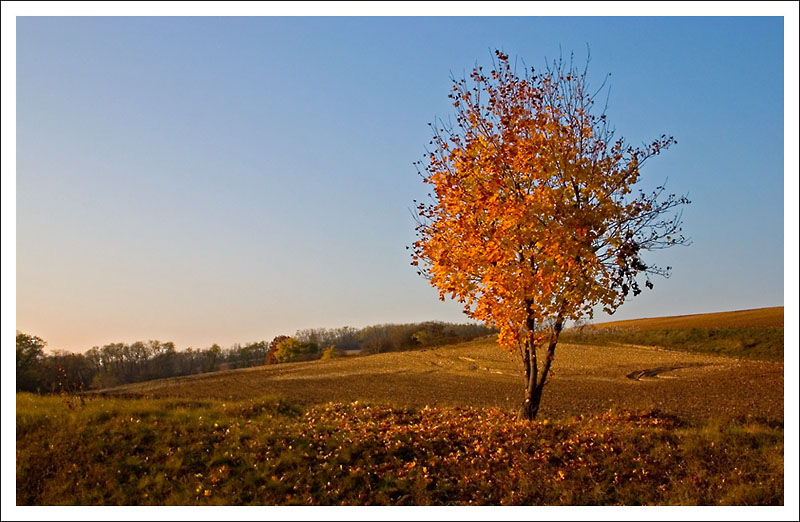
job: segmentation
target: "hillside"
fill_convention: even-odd
[[[726,312],[617,321],[586,325],[565,329],[560,337],[563,342],[597,346],[628,345],[659,347],[667,349],[747,359],[784,362],[784,351],[783,307],[766,308]]]
[[[238,400],[270,395],[303,404],[362,401],[421,407],[427,405],[492,407],[515,411],[519,405],[522,392],[521,369],[513,355],[499,349],[491,338],[441,348],[319,361],[282,364],[132,384],[101,391],[103,395]],[[783,365],[759,361],[750,361],[632,346],[585,346],[563,343],[557,350],[552,379],[545,391],[541,413],[544,419],[606,411],[611,407],[634,409],[655,408],[684,417],[701,418],[719,415],[737,415],[758,412],[761,416],[783,419]]]
[[[599,328],[635,328],[644,330],[663,329],[687,329],[692,328],[715,329],[770,328],[784,328],[784,306],[774,307],[724,312],[673,316],[615,321],[596,323],[592,326]]]

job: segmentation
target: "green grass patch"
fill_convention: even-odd
[[[476,505],[744,504],[778,505],[783,503],[783,424],[756,419],[719,419],[699,425],[688,425],[677,418],[654,411],[621,411],[555,421],[519,422],[513,413],[494,408],[403,408],[377,404],[333,403],[302,409],[279,399],[267,398],[240,402],[94,398],[87,400],[17,395],[17,505]]]
[[[560,340],[566,343],[593,345],[629,344],[662,347],[667,349],[740,358],[778,362],[784,362],[784,329],[778,328],[708,329],[704,328],[669,329],[603,328],[586,326],[566,330],[562,332]]]

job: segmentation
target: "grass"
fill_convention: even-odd
[[[672,350],[764,361],[784,362],[784,307],[773,307],[737,311],[616,321],[567,329],[562,333],[561,340],[566,343],[607,346],[622,344],[659,347]]]
[[[765,361],[784,362],[784,328],[755,328],[721,329],[703,328],[643,329],[635,326],[627,327],[593,327],[589,326],[565,330],[562,336],[563,342],[579,344],[608,346],[617,343],[660,347],[675,350]]]
[[[475,505],[612,505],[689,504],[779,505],[783,503],[783,423],[755,418],[719,418],[691,424],[659,411],[608,411],[584,417],[528,423],[499,408],[442,407],[420,408],[363,403],[330,403],[304,407],[271,397],[243,401],[97,398],[86,399],[17,395],[17,504],[74,505],[370,505]]]

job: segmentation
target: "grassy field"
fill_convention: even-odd
[[[622,344],[654,346],[677,350],[767,361],[782,362],[784,358],[784,315],[783,306],[759,309],[707,314],[629,320],[602,323],[564,330],[562,337],[564,342],[588,345],[606,345]]]
[[[40,397],[21,393],[17,399],[17,504],[26,504],[544,504],[743,504],[770,505],[783,504],[783,363],[613,343],[601,345],[566,343],[558,346],[552,379],[545,389],[539,420],[530,424],[514,418],[523,392],[520,366],[513,355],[499,349],[491,337],[448,347],[250,368],[127,385],[79,397]],[[735,331],[754,327],[740,321]]]

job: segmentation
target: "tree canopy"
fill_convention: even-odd
[[[669,212],[689,200],[664,192],[663,186],[649,193],[635,190],[643,164],[676,142],[665,134],[642,147],[629,146],[624,139],[616,139],[604,111],[597,116],[593,111],[596,95],[588,90],[586,73],[559,59],[540,73],[531,68],[522,77],[516,74],[507,55],[497,51],[495,68],[487,76],[479,66],[473,70],[470,79],[453,80],[451,95],[456,114],[455,125],[441,121],[433,127],[432,145],[420,173],[433,190],[430,202],[417,204],[419,238],[413,245],[412,261],[439,291],[441,300],[449,296],[464,304],[465,314],[499,328],[498,342],[503,347],[519,350],[526,370],[526,418],[534,417],[558,337],[566,320],[590,317],[598,304],[612,314],[630,294],[637,295],[642,290],[637,276],[645,275],[644,285],[652,288],[651,274],[668,275],[669,269],[646,264],[641,253],[687,242],[680,232],[681,215]],[[540,374],[537,347],[549,348]]]

